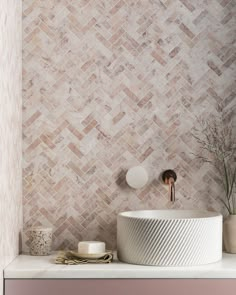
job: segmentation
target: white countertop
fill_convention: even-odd
[[[57,278],[62,279],[99,278],[97,279],[111,278],[188,278],[236,278],[236,255],[228,254],[223,253],[223,259],[219,262],[202,266],[180,267],[169,267],[145,266],[122,263],[116,260],[109,264],[102,264],[70,265],[57,265],[53,263],[56,254],[49,256],[36,256],[20,255],[9,265],[5,268],[4,273],[5,279],[53,279]]]

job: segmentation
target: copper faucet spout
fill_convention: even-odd
[[[175,201],[175,182],[177,178],[176,173],[172,170],[167,170],[163,172],[162,178],[163,180],[166,185],[169,185],[169,198],[172,203],[176,202]]]
[[[174,178],[173,181],[169,181],[169,198],[172,203],[176,202],[175,201],[175,189]]]

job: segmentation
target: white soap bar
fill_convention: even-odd
[[[105,244],[104,242],[94,241],[82,241],[84,242],[79,242],[78,247],[78,252],[81,254],[98,254],[103,253],[107,250],[105,248]]]

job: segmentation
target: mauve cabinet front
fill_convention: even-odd
[[[231,295],[236,295],[236,279],[70,279],[46,279],[33,279],[29,280],[19,279],[7,279],[5,282],[5,295],[191,295],[220,295],[224,294]]]

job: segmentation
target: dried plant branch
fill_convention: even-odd
[[[222,184],[224,188],[225,193],[225,197],[222,202],[230,214],[236,214],[236,196],[235,192],[236,188],[236,164],[235,160],[236,146],[236,139],[233,133],[233,127],[232,123],[225,124],[223,114],[220,118],[216,117],[212,117],[211,119],[205,119],[201,120],[197,117],[198,124],[201,128],[194,128],[192,135],[198,144],[200,148],[200,152],[198,154],[194,154],[197,158],[206,163],[209,163],[215,167],[218,172],[222,177]]]

